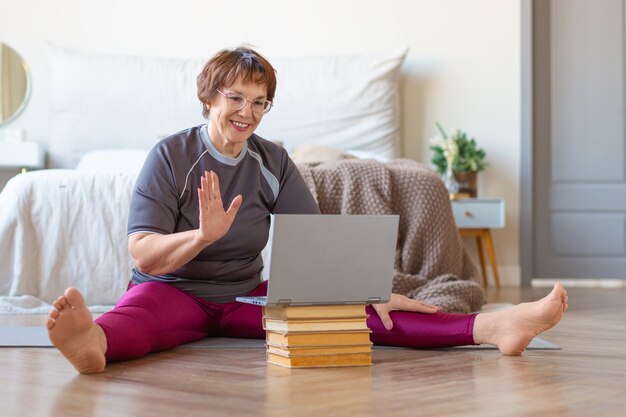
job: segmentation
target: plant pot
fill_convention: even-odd
[[[459,171],[454,173],[455,178],[459,186],[458,194],[467,194],[471,198],[477,198],[477,171]]]

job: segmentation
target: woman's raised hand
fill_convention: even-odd
[[[201,177],[201,188],[198,189],[199,209],[199,225],[198,234],[201,241],[210,244],[218,240],[228,232],[242,203],[242,198],[241,194],[236,196],[231,203],[229,209],[225,212],[219,187],[219,180],[216,173],[212,171],[210,172],[205,171],[205,175]]]
[[[393,323],[388,312],[395,311],[406,311],[432,314],[439,311],[439,307],[432,305],[397,294],[392,293],[388,303],[376,304],[371,304],[376,311],[386,329],[390,331],[393,327]]]

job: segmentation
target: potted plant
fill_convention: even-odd
[[[467,134],[459,129],[455,129],[452,135],[448,136],[440,124],[436,123],[438,129],[442,136],[434,138],[431,142],[430,149],[434,152],[431,161],[439,174],[443,176],[445,184],[452,195],[458,195],[477,198],[477,173],[485,169],[487,165],[485,161],[486,153],[483,149],[479,148],[474,138],[469,138]]]

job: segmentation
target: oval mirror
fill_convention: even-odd
[[[16,51],[4,43],[0,42],[0,126],[8,123],[20,114],[25,106],[30,94],[30,79],[28,67],[26,63]]]

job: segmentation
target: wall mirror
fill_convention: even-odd
[[[31,78],[29,72],[28,66],[21,56],[12,48],[4,43],[0,42],[0,126],[8,123],[19,115],[23,110],[28,100],[30,93]]]

